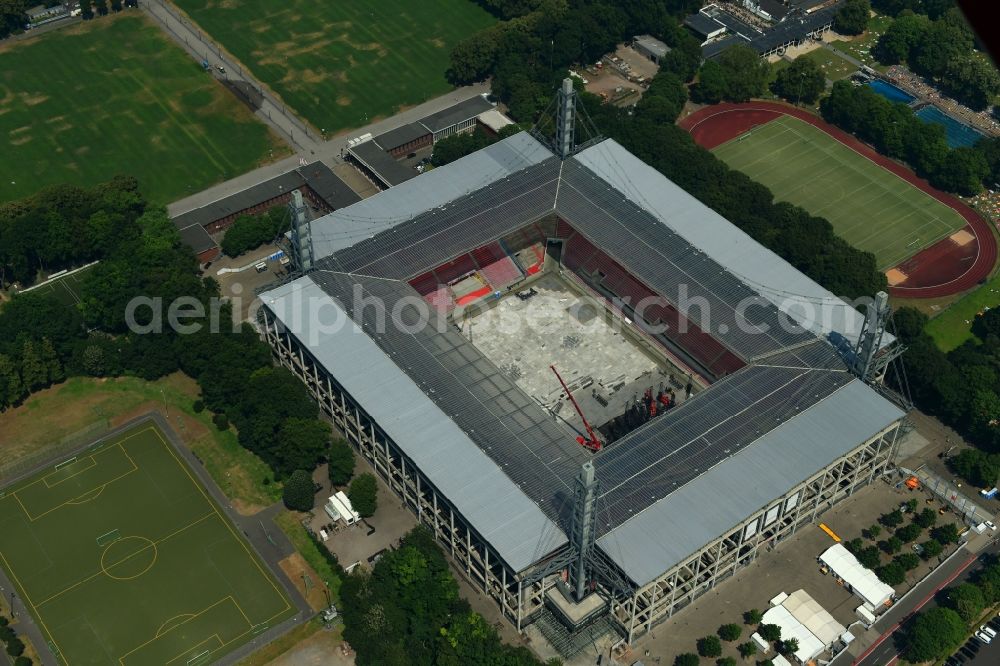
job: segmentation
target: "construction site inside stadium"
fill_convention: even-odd
[[[569,657],[601,633],[615,632],[631,642],[755,560],[760,553],[887,471],[904,414],[879,388],[882,373],[899,348],[883,327],[888,305],[877,299],[865,316],[812,281],[610,139],[577,146],[573,139],[575,93],[566,85],[560,95],[555,141],[523,132],[310,223],[295,210],[291,246],[300,275],[262,294],[259,324],[278,361],[300,377],[329,417],[438,540],[471,582],[493,598],[518,631],[534,622],[558,651]]]

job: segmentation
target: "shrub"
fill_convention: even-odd
[[[293,510],[302,511],[310,511],[313,507],[315,494],[313,481],[310,474],[303,470],[295,470],[286,482],[283,489],[283,500],[286,507]]]
[[[720,638],[728,642],[734,641],[740,638],[742,631],[741,627],[738,624],[732,623],[731,623],[720,626],[717,633]]]
[[[23,654],[25,647],[24,643],[20,639],[15,636],[15,637],[8,641],[6,649],[7,654],[13,657],[17,657]]]
[[[704,657],[712,658],[721,656],[722,650],[721,642],[717,636],[711,635],[702,638],[698,640],[697,645],[698,654]]]
[[[229,426],[229,420],[225,413],[218,413],[213,416],[212,421],[219,431],[223,431],[227,430]]]
[[[200,399],[194,401],[192,408],[195,413],[200,413],[204,411],[205,407],[204,402]]]
[[[17,657],[14,661],[14,666],[32,666],[33,662],[29,657],[22,655]]]

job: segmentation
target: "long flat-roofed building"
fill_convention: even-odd
[[[884,472],[893,455],[902,411],[851,373],[832,341],[851,347],[861,334],[864,317],[613,141],[605,140],[562,155],[523,132],[311,223],[313,271],[261,295],[261,328],[278,361],[298,374],[335,424],[436,537],[472,582],[492,597],[519,631],[528,622],[555,616],[571,627],[607,621],[631,641],[753,561],[762,549],[781,540]],[[489,355],[483,337],[502,335],[482,317],[505,303],[527,307],[559,289],[548,317],[572,326],[604,321],[619,327],[614,344],[631,345],[652,369],[619,378],[616,368],[591,367],[598,351],[586,351],[588,332],[556,335],[551,349],[519,349],[520,366]],[[608,406],[624,395],[628,411],[593,423],[601,442],[593,447],[560,388],[538,389],[531,369],[557,349],[568,364],[580,348],[582,369],[567,380],[570,389]],[[634,388],[648,385],[647,398],[628,399]]]

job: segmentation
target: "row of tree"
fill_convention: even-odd
[[[909,388],[914,401],[923,411],[937,417],[957,431],[966,440],[987,454],[1000,453],[1000,376],[997,369],[1000,365],[1000,316],[978,317],[973,330],[974,338],[948,353],[942,352],[931,337],[923,331],[928,317],[915,309],[903,307],[893,313],[897,335],[908,348],[904,358]],[[956,456],[949,461],[953,470],[975,485],[989,487],[996,483],[998,467],[981,462],[996,460],[973,453]]]
[[[283,206],[276,206],[265,212],[254,215],[246,214],[238,216],[231,226],[227,229],[220,244],[221,249],[227,256],[235,257],[273,241],[290,228],[290,219],[287,209]]]
[[[0,614],[0,640],[5,646],[5,650],[8,655],[13,658],[13,666],[31,666],[33,662],[30,658],[24,655],[26,648],[24,644],[10,625],[10,620],[6,617]]]
[[[927,123],[916,117],[912,109],[905,104],[892,102],[878,94],[868,86],[856,86],[847,81],[837,81],[830,94],[821,101],[820,108],[824,119],[854,134],[888,156],[906,161],[918,175],[925,177],[938,189],[963,195],[974,195],[982,190],[983,184],[990,176],[990,166],[983,151],[971,147],[949,148],[942,125],[935,123]]]
[[[911,621],[903,634],[905,645],[904,656],[910,663],[920,663],[939,660],[953,653],[966,639],[971,628],[981,620],[984,610],[1000,602],[1000,566],[995,557],[973,575],[972,582],[941,590],[937,596],[937,607],[919,614]]]
[[[979,111],[987,109],[1000,91],[1000,75],[987,57],[974,49],[976,38],[958,8],[951,8],[935,20],[921,14],[907,14],[899,16],[879,39],[873,52],[880,62],[887,65],[905,62],[911,70],[928,78],[939,88],[970,108]]]
[[[495,664],[499,666],[542,666],[526,647],[513,647],[502,643],[495,628],[460,598],[457,583],[431,533],[425,527],[418,527],[401,540],[399,547],[383,555],[370,574],[358,569],[344,580],[340,590],[344,622],[344,637],[357,652],[356,661],[359,666],[379,665],[438,664],[442,666],[463,666],[467,664]],[[551,660],[549,666],[557,665],[559,660]]]

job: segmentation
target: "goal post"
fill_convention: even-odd
[[[209,650],[205,650],[188,659],[185,666],[200,666],[203,664],[207,664],[210,659],[211,651]]]
[[[73,457],[59,463],[55,465],[54,470],[58,471],[66,467],[71,465],[77,461],[77,456],[73,456]]]
[[[121,537],[120,532],[117,528],[95,538],[96,542],[100,548],[120,539]]]

